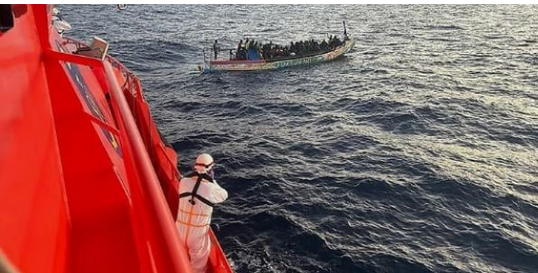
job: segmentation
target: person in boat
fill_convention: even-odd
[[[321,42],[320,47],[321,51],[324,52],[329,50],[329,46],[327,42],[326,43],[325,39]]]
[[[260,53],[259,47],[257,42],[254,42],[254,40],[251,40],[247,50],[247,59],[250,60],[258,60],[262,59],[262,57]]]
[[[242,39],[239,41],[237,48],[237,51],[239,51],[242,47],[243,46],[242,43],[243,42]]]
[[[244,45],[242,40],[239,41],[236,52],[235,59],[238,60],[245,60],[246,58],[246,53],[245,46],[248,41],[248,38],[245,43]]]
[[[215,40],[213,46],[214,55],[214,59],[217,59],[218,51],[219,50],[218,46],[218,42],[219,41]]]
[[[329,45],[331,50],[333,50],[338,47],[342,45],[343,44],[343,40],[342,42],[337,36],[331,36],[332,38],[330,40]]]
[[[207,263],[211,248],[211,243],[209,235],[210,224],[214,205],[223,202],[227,199],[228,195],[227,191],[218,184],[215,179],[213,170],[214,164],[213,158],[208,154],[205,153],[198,156],[194,164],[194,172],[187,175],[180,181],[179,191],[180,195],[178,214],[176,224],[181,238],[186,245],[188,250],[193,273],[205,273],[207,268]]]
[[[248,59],[247,54],[248,54],[248,50],[251,44],[251,41],[248,39],[250,38],[246,38],[245,43],[243,44],[241,39],[238,45],[238,49],[236,53],[236,60],[246,60]]]

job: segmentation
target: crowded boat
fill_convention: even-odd
[[[203,53],[204,62],[198,66],[199,71],[206,73],[221,71],[252,71],[278,69],[295,66],[308,65],[335,60],[347,53],[352,49],[355,43],[355,38],[350,37],[347,33],[344,21],[344,31],[343,36],[329,35],[323,40],[317,40],[313,39],[293,41],[288,44],[278,44],[271,41],[265,42],[256,40],[251,37],[239,40],[236,46],[221,48],[218,40],[214,40],[213,46],[208,51],[205,47]]]
[[[267,43],[260,42],[253,39],[246,38],[244,42],[240,40],[236,48],[228,50],[229,54],[229,60],[250,60],[254,61],[261,60],[268,62],[280,60],[306,57],[323,54],[332,51],[343,44],[349,38],[346,34],[343,40],[340,39],[336,36],[331,35],[326,39],[319,41],[313,39],[309,40],[303,40],[284,45],[275,44],[271,41]],[[218,43],[216,40],[213,46],[214,55],[214,59],[217,59],[219,51]]]

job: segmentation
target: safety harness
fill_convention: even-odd
[[[211,202],[197,193],[198,190],[202,180],[204,179],[212,183],[214,182],[213,178],[207,174],[205,173],[199,174],[201,173],[194,172],[187,175],[185,176],[191,178],[197,175],[197,179],[196,183],[193,188],[192,192],[185,192],[180,194],[180,199],[186,197],[192,197],[188,201],[191,205],[195,205],[196,203],[194,199],[195,197],[203,203],[211,207],[213,207],[215,204]]]

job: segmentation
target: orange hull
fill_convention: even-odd
[[[151,115],[138,79],[118,62],[109,57],[102,60],[73,54],[71,48],[81,44],[61,38],[51,26],[51,5],[11,5],[14,23],[12,28],[0,34],[0,51],[10,54],[0,54],[0,89],[2,108],[0,114],[0,248],[9,263],[21,272],[191,272],[186,252],[183,248],[174,225],[178,199],[177,192],[180,175],[176,169],[177,157],[175,151],[163,143]],[[213,244],[209,272],[232,272],[227,260],[212,232]]]

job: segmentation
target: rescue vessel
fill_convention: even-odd
[[[152,117],[139,78],[108,53],[109,43],[97,37],[89,44],[63,37],[55,22],[56,16],[51,5],[0,4],[0,101],[2,108],[0,112],[0,271],[33,272],[191,272],[188,255],[175,226],[179,196],[178,187],[181,176],[177,168],[177,153],[162,137]],[[224,273],[233,272],[214,233],[210,231],[213,244],[207,272]]]

